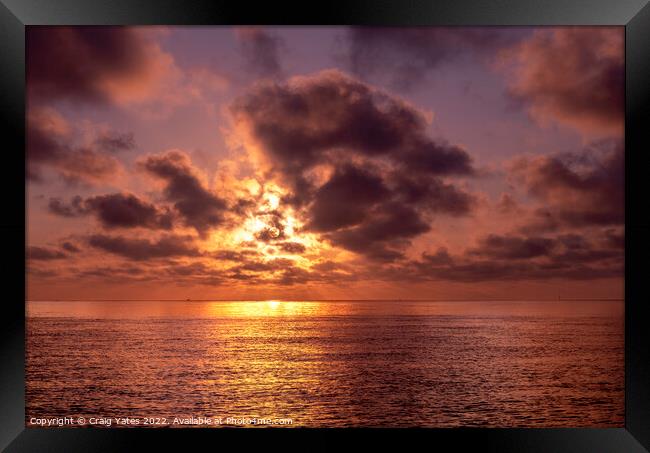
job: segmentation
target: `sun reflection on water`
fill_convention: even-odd
[[[458,426],[468,422],[488,426],[621,426],[624,412],[623,303],[584,302],[571,304],[539,303],[485,303],[383,301],[301,301],[262,299],[255,301],[177,301],[29,302],[27,307],[26,410],[28,414],[118,417],[129,411],[177,416],[293,418],[295,426]],[[576,394],[583,403],[575,405]],[[530,401],[540,402],[531,408]]]

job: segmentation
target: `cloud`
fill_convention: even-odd
[[[83,198],[80,196],[74,196],[70,203],[66,204],[61,199],[55,198],[50,198],[48,205],[48,209],[50,213],[63,217],[71,218],[78,217],[86,213],[86,209],[83,205]]]
[[[394,276],[400,275],[405,279],[441,280],[465,282],[489,281],[536,280],[560,279],[565,280],[586,280],[604,278],[623,277],[624,255],[622,249],[606,244],[597,245],[583,235],[575,234],[564,234],[551,237],[508,235],[489,235],[478,240],[477,246],[468,248],[464,254],[452,256],[442,247],[434,254],[423,253],[421,260],[409,262],[402,267],[391,271]]]
[[[177,71],[172,57],[163,51],[152,38],[151,30],[120,26],[30,26],[26,32],[26,76],[28,100],[34,102],[65,100],[74,102],[111,104],[145,100],[156,96],[167,79],[175,75]]]
[[[427,116],[400,99],[378,90],[335,70],[327,70],[310,76],[293,78],[287,83],[268,83],[259,85],[249,93],[240,97],[232,104],[231,109],[236,121],[246,127],[253,137],[271,157],[274,163],[286,171],[300,171],[324,162],[330,162],[341,154],[336,151],[344,150],[365,157],[386,157],[398,162],[407,161],[408,168],[420,172],[442,175],[471,173],[471,160],[468,153],[457,147],[448,147],[441,143],[437,143],[426,136]],[[419,167],[423,160],[426,164],[424,168]]]
[[[286,83],[268,82],[259,85],[233,102],[231,109],[236,126],[248,142],[255,158],[289,190],[283,201],[301,210],[306,230],[321,234],[334,244],[375,259],[395,259],[401,256],[401,249],[409,244],[409,239],[429,230],[427,223],[431,214],[448,215],[467,215],[472,208],[475,197],[441,178],[475,175],[471,157],[460,147],[432,140],[426,134],[427,116],[407,103],[337,71],[328,70],[310,76],[292,78]],[[401,223],[397,215],[405,215]]]
[[[422,258],[423,262],[432,265],[448,265],[454,263],[450,255],[445,247],[439,247],[435,254],[430,254],[426,252],[422,252]]]
[[[469,214],[476,204],[475,196],[449,183],[445,183],[441,179],[425,175],[413,175],[406,172],[392,174],[396,200],[405,204],[417,206],[426,211],[453,216],[463,216]]]
[[[40,269],[32,267],[26,267],[26,273],[28,273],[29,278],[44,279],[44,280],[51,279],[58,279],[60,275],[58,271],[47,269]]]
[[[469,155],[465,150],[457,146],[452,146],[445,143],[436,143],[432,141],[424,140],[420,143],[416,142],[413,148],[402,154],[399,160],[405,171],[413,171],[437,175],[469,175],[474,172]]]
[[[154,275],[147,273],[146,269],[136,266],[128,265],[122,265],[120,266],[95,266],[80,270],[75,273],[75,277],[84,279],[93,278],[114,283],[145,281],[149,282],[156,279],[156,275]]]
[[[302,254],[307,250],[306,246],[298,242],[287,241],[277,244],[280,249],[284,252],[291,254]]]
[[[127,193],[91,194],[64,199],[50,198],[48,209],[57,216],[95,220],[106,230],[140,228],[158,232],[103,231],[83,237],[67,236],[51,247],[28,247],[27,254],[41,273],[62,276],[79,271],[78,275],[124,281],[136,280],[211,285],[297,285],[314,282],[339,285],[351,281],[449,281],[456,282],[610,278],[623,276],[624,158],[622,142],[611,140],[596,142],[580,151],[514,158],[509,172],[512,184],[494,206],[500,214],[495,222],[479,218],[473,223],[457,218],[483,213],[475,206],[488,195],[471,193],[472,179],[478,175],[471,154],[463,146],[430,137],[432,115],[388,92],[335,70],[282,80],[280,40],[261,28],[237,32],[251,73],[264,75],[266,80],[248,88],[230,106],[235,133],[252,159],[239,166],[222,165],[213,183],[181,150],[149,155],[137,159],[137,167],[152,177],[145,196]],[[607,94],[598,93],[590,100],[574,85],[575,107],[558,101],[557,80],[536,80],[531,74],[545,62],[551,64],[558,47],[576,45],[590,58],[595,74],[579,74],[591,88],[606,82],[607,61],[614,61],[605,42],[593,39],[604,61],[592,56],[585,41],[563,42],[547,29],[548,42],[528,31],[510,36],[485,30],[475,33],[460,29],[388,30],[384,38],[373,29],[352,29],[358,74],[370,73],[383,52],[387,57],[385,71],[407,85],[423,79],[433,70],[468,56],[488,60],[505,47],[510,47],[510,63],[520,63],[526,44],[546,42],[528,73],[513,72],[512,91],[537,119],[552,118],[582,130],[614,131],[604,113]],[[155,99],[155,91],[139,83],[161,77],[157,70],[174,62],[159,52],[150,63],[159,69],[101,67],[107,60],[100,50],[96,61],[84,62],[89,71],[54,68],[51,80],[32,72],[29,87],[27,162],[30,178],[57,174],[69,182],[98,183],[113,181],[121,168],[119,159],[134,158],[118,153],[136,149],[135,135],[93,125],[91,129],[68,120],[42,102],[77,109],[83,103],[114,105]],[[229,83],[208,67],[188,68],[186,83],[175,92],[206,104]],[[71,47],[85,48],[89,35],[65,34]],[[144,34],[127,32],[136,45],[158,46]],[[270,192],[280,198],[278,207],[261,206]],[[79,87],[56,82],[64,71]],[[74,258],[74,271],[60,266],[65,258]],[[511,231],[503,231],[508,219],[516,219]],[[120,49],[110,37],[106,49]],[[533,36],[524,44],[510,45],[526,36]],[[455,250],[460,237],[468,244]],[[117,55],[117,66],[129,55]],[[124,78],[124,91],[115,81]],[[451,248],[436,247],[437,240]]]
[[[220,250],[210,254],[214,259],[226,261],[232,261],[234,262],[247,260],[251,255],[255,255],[259,254],[255,251],[249,250],[234,251],[236,250]]]
[[[360,223],[366,218],[372,207],[388,196],[390,192],[379,176],[368,171],[351,165],[336,169],[337,170],[328,181],[317,190],[314,196],[315,200],[310,210],[310,222],[306,225],[308,229],[321,232],[330,231]]]
[[[94,234],[87,238],[88,244],[94,248],[133,260],[146,260],[159,258],[178,257],[195,257],[201,255],[200,250],[194,245],[192,236],[166,235],[156,240],[152,240],[135,238],[129,238],[122,236],[110,236],[99,234]]]
[[[421,216],[415,209],[396,203],[382,205],[372,213],[370,220],[356,225],[350,228],[340,229],[325,235],[331,242],[353,251],[364,254],[370,258],[382,261],[390,261],[403,257],[399,250],[410,244],[407,240],[430,230],[429,224],[423,220]]]
[[[584,250],[588,248],[589,244],[585,237],[574,233],[559,235],[556,239],[565,246],[567,250]]]
[[[520,205],[512,195],[508,193],[502,193],[495,207],[498,213],[503,215],[514,214],[520,213],[522,209]]]
[[[139,165],[149,173],[165,181],[164,196],[165,200],[172,203],[176,211],[180,214],[186,225],[195,228],[198,233],[204,235],[209,229],[221,225],[225,220],[225,216],[228,211],[228,205],[225,199],[221,198],[207,189],[199,177],[188,155],[180,151],[170,151],[163,154],[147,156],[140,161]]]
[[[608,229],[604,230],[604,238],[603,242],[605,246],[616,248],[623,250],[625,247],[625,236],[622,230],[617,231],[617,230],[613,228]]]
[[[173,214],[167,209],[161,209],[152,204],[141,200],[133,194],[121,193],[90,197],[84,200],[78,196],[73,198],[69,205],[56,198],[51,198],[48,206],[51,213],[65,217],[77,217],[89,214],[95,215],[104,228],[132,228],[139,227],[151,229],[161,229],[168,230],[172,228]]]
[[[298,266],[294,260],[285,258],[264,259],[252,259],[234,266],[222,273],[222,277],[227,281],[234,282],[244,282],[248,284],[254,284],[280,286],[288,286],[319,282],[323,283],[338,284],[349,281],[354,277],[350,274],[342,271],[340,266],[313,266],[309,269]]]
[[[108,181],[112,179],[119,173],[121,166],[114,157],[88,146],[77,146],[73,144],[74,140],[71,125],[54,109],[37,107],[28,109],[26,146],[27,154],[27,178],[34,180],[41,180],[44,169],[48,168],[52,169],[68,183],[79,183],[94,184]]]
[[[548,156],[522,157],[515,160],[510,169],[515,181],[523,185],[527,192],[543,204],[536,210],[533,218],[524,228],[530,231],[540,231],[557,229],[562,226],[581,227],[604,225],[622,225],[624,221],[624,153],[622,141],[610,140],[592,144],[581,151],[557,154]]]
[[[284,269],[294,264],[293,260],[288,259],[284,258],[278,258],[262,261],[249,261],[239,265],[236,267],[229,270],[240,271],[265,272],[271,272]]]
[[[422,82],[427,76],[444,65],[469,57],[488,60],[501,49],[515,43],[525,34],[525,30],[488,27],[423,27],[405,28],[355,27],[348,31],[345,41],[347,45],[345,60],[350,69],[354,74],[365,77],[379,75],[388,75],[392,85],[401,89],[408,89],[413,85]]]
[[[78,183],[89,184],[111,181],[121,169],[120,163],[108,156],[104,155],[88,148],[80,148],[74,150],[66,155],[64,159],[58,161],[56,166],[57,170],[66,182],[73,185]]]
[[[478,248],[471,249],[469,253],[473,255],[477,255],[491,258],[516,260],[525,259],[548,255],[556,243],[551,239],[540,237],[527,237],[529,238],[501,236],[492,234],[487,237],[482,239]]]
[[[104,151],[111,152],[127,151],[135,148],[135,141],[133,133],[122,133],[111,131],[103,134],[98,137],[95,142],[98,147]]]
[[[251,71],[254,75],[265,78],[276,78],[281,76],[283,72],[280,60],[280,52],[284,45],[284,41],[277,35],[259,27],[240,27],[235,30],[236,36],[240,44],[241,55],[244,59],[247,70]]]
[[[68,241],[66,241],[61,244],[61,248],[66,251],[72,253],[79,253],[81,250],[78,246]]]
[[[27,249],[27,260],[41,260],[45,261],[63,259],[67,257],[67,255],[61,251],[43,247],[33,246],[29,246]]]
[[[502,55],[503,70],[511,74],[510,93],[526,106],[533,117],[542,122],[553,120],[577,129],[585,133],[599,135],[622,135],[624,116],[624,40],[623,27],[563,27],[536,30],[532,36]]]
[[[484,281],[533,281],[557,279],[564,280],[589,280],[611,278],[620,278],[623,274],[623,269],[621,265],[601,267],[582,265],[567,266],[560,263],[555,263],[548,265],[533,263],[517,264],[510,262],[477,261],[443,267],[434,267],[424,268],[419,276],[429,280],[442,280],[468,283]]]

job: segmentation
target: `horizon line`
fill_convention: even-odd
[[[219,299],[215,298],[203,299],[196,299],[192,298],[182,299],[162,299],[158,298],[150,299],[135,299],[131,298],[119,299],[114,298],[96,299],[83,298],[83,299],[53,299],[25,299],[25,302],[262,302],[267,301],[294,302],[305,302],[309,301],[320,302],[354,302],[389,301],[398,302],[402,301],[407,302],[460,302],[503,301],[612,301],[624,301],[625,298],[543,298],[536,299],[524,298],[438,298],[434,299],[424,298],[395,298],[373,299],[297,299],[290,298],[288,299],[275,298],[263,299]]]

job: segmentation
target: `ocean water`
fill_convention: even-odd
[[[622,301],[482,302],[370,301],[263,301],[255,302],[96,301],[90,302],[27,302],[26,425],[34,425],[34,420],[61,417],[92,419],[130,418],[153,421],[155,426],[178,426],[176,421],[202,417],[238,425],[261,419],[294,426],[331,427],[370,426],[411,427],[481,426],[486,427],[622,427],[624,423],[624,305]]]

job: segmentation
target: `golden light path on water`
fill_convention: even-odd
[[[561,302],[299,301],[268,300],[264,301],[173,301],[27,302],[27,416],[123,416],[292,418],[297,426],[623,426],[623,302]]]

